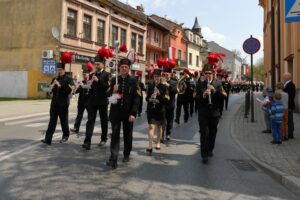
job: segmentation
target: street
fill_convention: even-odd
[[[242,105],[244,95],[231,95],[229,110],[225,111],[220,122],[214,155],[206,166],[201,163],[199,127],[196,114],[186,123],[174,124],[171,141],[162,145],[161,151],[154,150],[152,157],[147,156],[145,151],[148,144],[147,135],[147,123],[145,111],[135,122],[134,129],[133,149],[129,163],[122,163],[122,142],[119,157],[119,165],[117,170],[112,170],[104,164],[110,155],[109,145],[110,139],[103,148],[97,146],[100,140],[100,124],[98,116],[93,138],[92,149],[87,151],[80,148],[84,138],[85,126],[87,120],[85,115],[80,128],[80,135],[72,134],[68,142],[64,144],[58,142],[61,137],[61,128],[59,123],[51,146],[47,146],[39,142],[48,126],[50,100],[34,101],[0,102],[0,170],[0,199],[6,200],[13,199],[175,199],[238,200],[252,200],[261,199],[266,200],[289,199],[294,200],[299,199],[293,194],[262,171],[250,159],[238,146],[232,138],[230,133],[233,116]],[[69,123],[72,129],[76,113],[76,101],[72,100],[70,108]]]

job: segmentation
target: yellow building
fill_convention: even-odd
[[[198,71],[198,72],[202,70],[202,67],[204,62],[202,54],[203,54],[207,55],[206,51],[207,49],[201,32],[201,28],[198,22],[197,18],[196,18],[192,29],[184,29],[185,31],[186,37],[188,38],[187,55],[187,65],[189,70],[193,72]]]
[[[298,92],[300,85],[300,22],[296,22],[286,23],[285,18],[284,1],[266,0],[259,0],[259,3],[262,7],[264,11],[264,56],[265,78],[265,82],[267,86],[275,87],[274,86],[278,81],[283,81],[282,77],[284,73],[288,72],[292,74],[293,80],[295,84]],[[297,108],[299,108],[300,102],[300,95],[297,91],[296,100]]]
[[[47,84],[54,75],[47,75],[42,73],[42,63],[53,60],[58,60],[61,53],[65,51],[72,52],[73,58],[72,65],[66,64],[66,71],[74,77],[81,78],[81,66],[88,61],[93,59],[96,54],[98,49],[102,47],[113,48],[116,39],[122,44],[125,43],[128,49],[134,49],[136,53],[136,62],[133,67],[133,70],[145,70],[147,15],[143,14],[143,8],[139,5],[137,9],[116,0],[14,0],[11,1],[0,1],[0,25],[1,29],[0,36],[0,78],[6,82],[6,87],[0,88],[0,97],[19,97],[21,98],[44,97],[45,95],[41,88]],[[119,56],[126,57],[125,52]],[[109,65],[112,60],[110,60],[105,63]],[[109,66],[106,70],[110,71]]]

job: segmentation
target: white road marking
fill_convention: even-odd
[[[4,118],[0,119],[0,122],[12,121],[13,120],[22,119],[31,117],[35,117],[45,115],[50,113],[48,112],[42,112],[44,113],[40,113],[32,114],[24,115],[13,117]]]

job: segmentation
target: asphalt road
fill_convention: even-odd
[[[93,139],[92,149],[88,151],[83,150],[80,146],[83,142],[84,136],[86,117],[84,118],[79,135],[71,135],[68,143],[64,144],[57,143],[61,136],[60,125],[59,125],[52,145],[48,147],[39,142],[47,126],[48,121],[49,101],[0,102],[0,164],[0,199],[6,200],[13,199],[120,199],[170,199],[243,200],[256,200],[299,199],[259,169],[239,147],[230,136],[231,126],[231,120],[241,104],[244,96],[232,95],[230,103],[230,109],[225,112],[220,122],[214,155],[207,166],[201,163],[197,115],[192,117],[188,123],[175,125],[171,141],[163,145],[160,151],[155,150],[152,157],[147,156],[145,150],[148,144],[147,139],[147,125],[145,113],[135,122],[134,131],[134,142],[130,163],[122,163],[122,151],[120,151],[119,166],[117,170],[112,171],[104,164],[109,156],[109,142],[102,148],[97,147],[100,137],[100,124],[98,120]],[[70,110],[70,126],[73,126],[76,110],[76,101],[73,101]]]

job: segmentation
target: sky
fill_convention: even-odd
[[[254,54],[254,62],[263,57],[263,9],[258,4],[260,0],[120,0],[123,2],[135,7],[137,5],[143,5],[146,14],[156,14],[163,17],[166,16],[168,19],[175,20],[179,23],[184,23],[183,27],[192,28],[194,23],[195,17],[197,17],[205,40],[210,41],[214,41],[223,47],[230,50],[236,49],[242,53],[242,58],[246,58],[246,62],[250,63],[250,56],[244,52],[242,46],[244,41],[252,35],[256,38],[260,40],[262,46],[260,50],[257,54]]]

